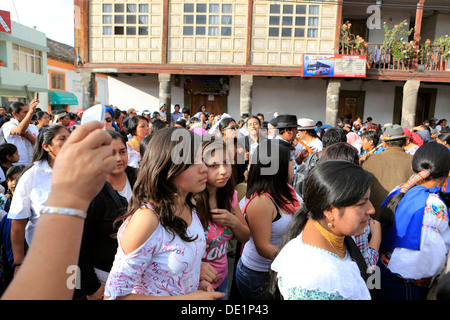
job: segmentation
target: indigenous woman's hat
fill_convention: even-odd
[[[399,125],[394,124],[386,127],[384,133],[382,140],[385,141],[391,141],[407,138],[407,136],[404,131],[402,127]]]

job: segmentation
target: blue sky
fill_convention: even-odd
[[[53,40],[74,46],[74,17],[73,0],[0,0],[0,10],[11,12],[11,20],[18,22],[29,27],[36,27],[37,30],[46,33],[47,37]]]

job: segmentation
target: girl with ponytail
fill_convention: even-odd
[[[418,300],[425,299],[432,279],[443,271],[448,250],[445,240],[450,234],[448,215],[448,208],[439,196],[439,191],[449,176],[450,166],[450,151],[444,146],[434,142],[423,144],[416,152],[412,161],[412,168],[415,173],[408,181],[398,186],[391,192],[383,203],[380,218],[383,229],[382,240],[380,250],[380,259],[378,265],[381,271],[381,290],[376,290],[374,298],[383,299],[398,299]]]

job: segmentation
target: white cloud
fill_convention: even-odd
[[[0,10],[9,11],[11,14],[11,20],[18,22],[29,27],[34,27],[38,30],[45,33],[47,37],[53,40],[74,46],[74,17],[73,0],[2,0],[0,6]]]

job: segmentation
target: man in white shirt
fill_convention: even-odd
[[[28,165],[31,161],[33,152],[33,148],[39,131],[31,122],[31,120],[39,103],[39,100],[33,99],[29,106],[21,102],[15,102],[11,104],[11,111],[13,118],[2,126],[3,131],[6,142],[13,144],[17,147],[20,157],[19,162],[13,165]]]

